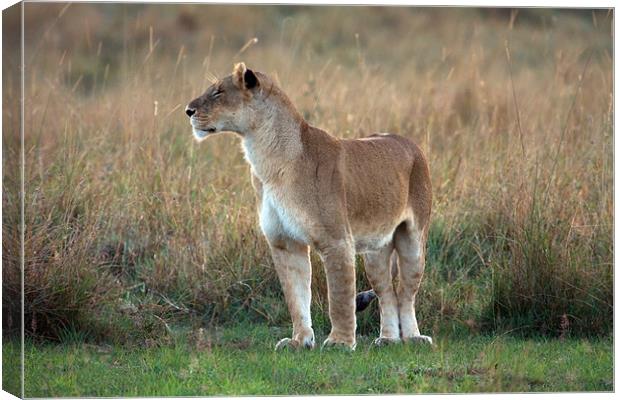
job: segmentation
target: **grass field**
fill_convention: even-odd
[[[273,348],[276,339],[286,333],[283,329],[260,326],[243,326],[206,333],[202,340],[179,340],[174,345],[134,350],[102,345],[69,344],[36,346],[30,343],[26,347],[26,397],[82,396],[145,396],[356,394],[482,392],[613,391],[613,354],[611,340],[573,339],[562,341],[539,338],[524,340],[510,337],[470,336],[440,338],[434,346],[395,346],[387,348],[373,348],[369,337],[361,337],[356,352],[326,351],[274,353]],[[18,348],[14,343],[4,347],[9,356],[16,355]]]
[[[610,389],[610,336],[613,326],[613,11],[602,10],[325,7],[26,3],[25,8],[25,304],[24,329],[30,341],[27,356],[33,394],[103,393],[108,390],[155,392],[154,375],[170,395],[202,391],[175,377],[190,351],[178,344],[174,328],[217,330],[224,326],[289,327],[289,318],[266,243],[258,227],[249,173],[236,136],[224,135],[196,144],[182,108],[209,85],[209,76],[225,77],[238,60],[273,77],[309,122],[340,137],[358,137],[386,131],[413,138],[429,158],[434,197],[425,275],[416,303],[421,332],[443,339],[436,350],[410,349],[367,352],[362,340],[355,369],[387,378],[377,390],[432,391]],[[10,32],[20,32],[15,19],[5,19],[3,79],[3,325],[9,349],[17,350],[11,340],[21,328],[19,113],[17,48],[11,48]],[[222,376],[199,369],[214,391],[310,392],[313,387],[285,377],[277,385],[267,379],[276,366],[302,368],[296,356],[318,366],[329,356],[334,366],[345,364],[348,356],[316,353],[276,357],[270,351],[274,335],[256,328],[245,352],[222,345],[199,355],[199,364],[222,361]],[[77,369],[63,357],[110,359],[117,353],[126,367],[144,374],[144,383],[134,388],[93,381],[88,393],[86,367]],[[321,333],[328,330],[325,276],[319,258],[313,253],[313,319]],[[330,363],[310,375],[321,390],[347,392],[356,378],[332,379]],[[377,336],[379,317],[375,306],[358,320],[358,333],[366,338]],[[241,372],[240,360],[258,363],[267,356],[271,365]],[[356,284],[361,291],[369,288],[360,259]],[[57,374],[65,368],[74,373],[49,379],[49,390],[41,374]],[[128,370],[108,368],[121,385]],[[113,346],[112,354],[99,354],[96,346]],[[236,373],[248,383],[234,388]],[[505,361],[494,368],[489,360],[496,356]],[[596,366],[590,374],[579,364]],[[166,362],[180,363],[149,370]]]

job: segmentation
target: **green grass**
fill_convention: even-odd
[[[53,345],[26,344],[26,396],[39,397],[68,396],[152,396],[229,395],[418,393],[453,392],[588,391],[613,391],[613,349],[611,339],[521,339],[510,336],[479,336],[437,337],[435,346],[395,346],[384,348],[371,347],[371,337],[359,337],[356,352],[333,351],[273,352],[273,346],[277,339],[288,334],[286,329],[255,325],[242,325],[207,333],[199,339],[192,333],[177,335],[175,342],[167,346],[136,348],[102,346],[80,343]],[[18,354],[19,348],[17,342],[9,342],[3,349],[9,354]]]
[[[21,393],[21,361],[20,344],[19,339],[9,339],[3,337],[2,342],[2,390],[19,397]]]

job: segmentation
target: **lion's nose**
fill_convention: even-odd
[[[192,108],[186,107],[185,112],[188,116],[189,117],[193,116],[195,113],[196,111],[197,110]]]

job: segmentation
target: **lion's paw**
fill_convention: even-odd
[[[299,342],[293,339],[289,338],[284,338],[279,341],[278,342],[275,347],[275,351],[292,350],[296,350],[299,346]]]
[[[337,350],[354,351],[356,347],[356,343],[355,342],[351,343],[353,344],[342,341],[335,340],[328,337],[323,343],[321,349],[322,350]]]
[[[289,338],[283,338],[277,343],[275,347],[275,351],[291,350],[306,349],[313,349],[315,345],[314,338],[313,336],[300,340]]]
[[[403,339],[407,342],[416,344],[418,343],[428,345],[432,345],[433,341],[431,337],[423,335],[418,335]]]
[[[297,339],[298,343],[300,343],[300,347],[302,347],[306,349],[313,349],[315,346],[315,341],[313,333],[312,335],[302,339]]]
[[[401,343],[401,339],[399,338],[379,337],[373,341],[373,345],[379,347],[386,346],[394,344],[398,344]]]

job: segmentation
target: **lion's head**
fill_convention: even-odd
[[[263,74],[255,73],[246,67],[244,63],[239,63],[234,66],[233,73],[210,86],[203,94],[189,103],[185,110],[190,120],[195,138],[200,141],[213,134],[225,131],[241,133],[248,129],[252,124],[251,117],[252,113],[248,113],[249,109],[256,108],[257,97],[260,97],[260,90],[261,83],[258,78]]]

